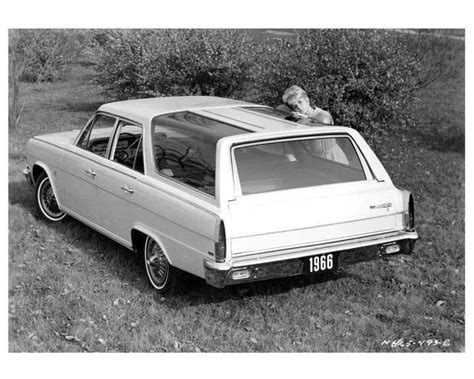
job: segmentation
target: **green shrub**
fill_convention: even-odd
[[[394,33],[378,31],[330,30],[312,30],[299,32],[295,41],[281,40],[270,48],[260,66],[265,67],[261,76],[262,83],[271,83],[263,94],[262,102],[277,104],[283,88],[296,83],[306,90],[309,96],[317,106],[330,111],[336,123],[356,128],[360,130],[370,130],[382,125],[387,126],[392,123],[405,124],[411,120],[409,110],[412,102],[416,83],[414,74],[418,71],[418,62],[413,60],[407,50]]]
[[[403,33],[384,30],[307,30],[298,32],[295,39],[277,40],[275,44],[269,44],[263,53],[258,55],[260,61],[258,65],[261,69],[256,82],[261,89],[260,96],[257,100],[267,104],[277,104],[281,102],[281,92],[290,85],[297,84],[304,88],[315,105],[330,111],[336,124],[349,126],[372,135],[377,131],[384,131],[409,125],[414,126],[413,107],[416,100],[417,90],[436,80],[452,75],[461,68],[456,65],[460,49],[464,49],[464,43],[433,35]]]
[[[119,99],[134,97],[180,95],[211,95],[227,97],[236,97],[243,96],[243,87],[254,60],[251,38],[245,33],[234,30],[188,30],[145,30],[111,31],[102,34],[96,38],[99,52],[96,67],[98,72],[97,81]]]
[[[448,45],[438,37],[381,30],[298,30],[295,38],[266,40],[257,44],[246,30],[200,30],[188,29],[184,30],[148,30],[102,31],[96,38],[98,53],[96,63],[97,81],[118,99],[154,96],[183,95],[211,95],[235,98],[271,105],[280,105],[282,92],[290,85],[297,84],[306,90],[314,105],[329,110],[337,124],[353,127],[370,135],[396,127],[402,127],[413,123],[412,106],[416,98],[416,90],[446,73]]]

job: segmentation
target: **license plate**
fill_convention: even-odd
[[[323,272],[328,272],[337,270],[338,260],[337,253],[328,253],[324,254],[321,254],[304,258],[305,273],[313,274]]]

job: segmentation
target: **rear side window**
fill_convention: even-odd
[[[178,113],[155,117],[152,121],[152,125],[155,168],[162,175],[199,190],[211,196],[215,196],[216,145],[219,139],[231,135],[245,133],[246,131],[230,125],[190,112]]]
[[[312,137],[301,139],[295,139],[279,142],[268,142],[264,144],[242,146],[234,148],[234,155],[241,187],[242,194],[250,194],[338,183],[367,180],[358,155],[351,139],[347,137]]]
[[[119,130],[116,143],[111,154],[113,160],[121,164],[139,172],[144,174],[143,151],[143,145],[142,130],[141,126],[136,125],[123,121],[119,121],[118,130]]]

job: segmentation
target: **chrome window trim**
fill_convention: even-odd
[[[198,194],[203,196],[209,200],[209,199],[213,200],[212,204],[217,205],[217,203],[218,205],[216,196],[213,196],[209,194],[194,187],[165,175],[156,170],[153,171],[154,176],[149,176],[159,179],[165,179],[165,181],[169,181],[173,186],[178,185],[178,189],[187,191],[184,191],[191,195],[195,195]],[[189,190],[193,191],[190,194]],[[217,190],[217,185],[216,188]]]

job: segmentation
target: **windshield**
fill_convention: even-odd
[[[245,145],[234,149],[234,155],[241,187],[242,194],[249,194],[338,183],[367,180],[358,155],[351,139],[346,136],[332,136],[330,137],[312,137],[301,139],[295,139],[283,141],[273,141],[262,144]]]

